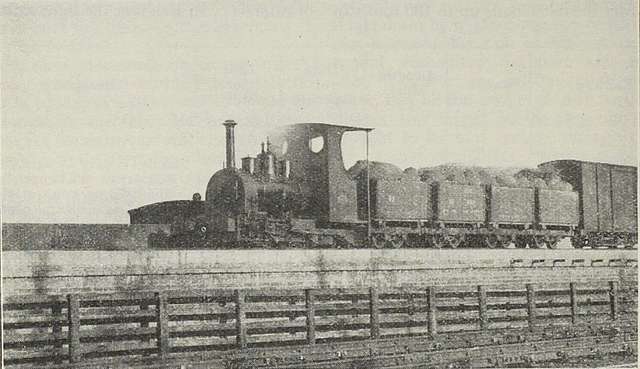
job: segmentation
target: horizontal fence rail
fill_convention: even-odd
[[[532,332],[554,326],[566,326],[637,320],[637,287],[612,281],[607,283],[587,283],[466,286],[383,289],[228,290],[140,292],[113,294],[73,294],[65,296],[30,296],[10,297],[3,301],[4,365],[82,363],[95,359],[154,358],[164,359],[174,354],[297,345],[309,345],[410,336],[422,336],[436,340],[440,334],[485,332],[495,330],[522,330]]]

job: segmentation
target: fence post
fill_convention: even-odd
[[[426,293],[427,291],[427,315],[428,333],[434,337],[437,333],[437,322],[436,315],[437,309],[436,298],[436,294],[435,287],[427,287]]]
[[[570,294],[571,310],[571,314],[572,324],[574,324],[577,322],[578,314],[577,294],[577,290],[575,282],[571,282],[570,285]]]
[[[55,363],[61,363],[63,354],[62,351],[63,344],[62,329],[62,325],[59,323],[62,318],[62,302],[56,301],[52,307],[52,316],[54,320],[54,324],[52,328],[52,332],[54,337],[55,342],[54,347]]]
[[[618,311],[618,282],[616,281],[610,281],[609,284],[610,309],[610,311],[612,320],[616,320],[617,319]]]
[[[311,289],[305,289],[306,322],[307,343],[311,345],[315,345],[315,318],[314,295],[314,291]]]
[[[69,355],[69,359],[70,363],[78,363],[81,359],[80,334],[80,313],[79,300],[77,295],[71,294],[67,295],[68,309],[68,333]]]
[[[487,329],[488,324],[487,313],[487,296],[486,291],[484,286],[478,284],[477,289],[478,293],[478,297],[479,317],[480,329],[483,330]]]
[[[147,303],[144,303],[140,304],[140,309],[141,311],[146,312],[149,310],[149,306]],[[140,327],[143,328],[148,328],[149,326],[149,322],[145,321],[140,323]],[[142,342],[145,343],[149,343],[149,340],[147,339],[143,339]],[[145,354],[144,356],[149,356]]]
[[[246,331],[244,322],[245,318],[245,309],[244,305],[245,301],[245,291],[239,290],[234,290],[234,299],[236,307],[235,312],[236,312],[235,316],[236,328],[237,333],[236,340],[237,345],[241,348],[246,348]]]
[[[529,329],[533,331],[535,324],[536,307],[535,300],[535,289],[533,284],[528,283],[530,284],[526,284],[527,294],[527,303],[528,323]]]
[[[157,343],[158,353],[161,358],[165,358],[169,353],[169,341],[167,305],[167,295],[163,292],[155,293],[156,305],[156,316],[157,324],[156,329]]]
[[[379,338],[379,309],[378,292],[374,286],[369,289],[370,311],[370,336],[373,340]]]

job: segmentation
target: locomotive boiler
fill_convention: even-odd
[[[453,178],[428,178],[406,173],[380,173],[375,171],[368,159],[368,136],[372,129],[359,127],[318,123],[302,123],[285,126],[270,135],[256,156],[242,158],[240,167],[236,168],[234,136],[235,121],[226,121],[226,167],[213,174],[207,185],[204,201],[196,193],[193,200],[158,203],[130,210],[131,223],[170,223],[171,234],[158,233],[149,236],[152,247],[256,247],[277,248],[296,247],[307,248],[328,247],[341,248],[364,247],[381,248],[422,247],[447,248],[470,247],[505,248],[513,244],[519,248],[556,248],[561,239],[569,237],[576,248],[588,246],[630,247],[637,243],[637,167],[563,160],[539,164],[538,170],[553,175],[566,183],[569,188],[554,188],[530,182],[515,184],[481,180],[461,183]],[[361,132],[367,136],[367,158],[349,170],[345,168],[342,155],[342,138],[345,132]]]

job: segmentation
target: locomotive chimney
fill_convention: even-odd
[[[237,123],[233,120],[226,120],[223,124],[226,129],[226,168],[235,168],[235,145],[234,128]]]

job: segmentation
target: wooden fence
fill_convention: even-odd
[[[637,285],[619,285],[616,280],[606,283],[589,283],[469,286],[439,288],[433,287],[380,290],[374,289],[238,290],[135,292],[124,294],[75,294],[63,296],[32,296],[10,297],[3,302],[4,365],[64,363],[80,363],[99,358],[154,357],[163,358],[180,353],[326,343],[421,335],[432,337],[448,332],[524,329],[533,331],[554,325],[566,325],[637,319]]]

